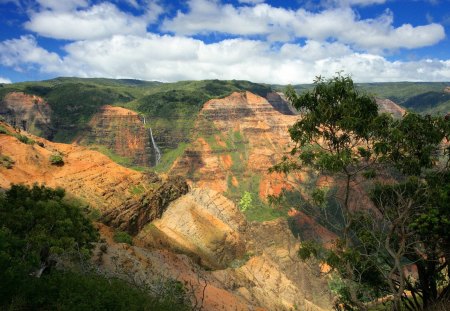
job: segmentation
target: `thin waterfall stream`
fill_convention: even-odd
[[[150,135],[152,144],[155,151],[155,166],[158,165],[161,159],[161,153],[160,149],[157,145],[155,141],[153,136],[151,127],[150,126],[149,131]],[[145,126],[146,122],[145,116],[143,116],[143,117],[143,123]]]

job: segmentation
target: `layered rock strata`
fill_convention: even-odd
[[[266,171],[278,161],[289,150],[290,140],[288,129],[299,116],[285,115],[275,110],[271,104],[264,98],[249,92],[236,92],[222,99],[213,99],[205,103],[196,121],[196,130],[197,136],[192,144],[174,164],[170,172],[187,176],[196,187],[206,187],[225,193],[231,185],[237,187],[256,174],[262,178],[256,187],[261,187],[264,197],[268,194],[276,194],[276,189],[281,189],[283,185],[287,187],[286,180],[271,176]]]
[[[7,94],[0,102],[0,115],[10,124],[14,127],[46,138],[51,138],[54,131],[51,126],[51,109],[48,103],[47,103],[40,97],[33,95],[29,95],[22,92],[12,92]]]
[[[134,165],[149,166],[155,165],[154,151],[150,139],[149,131],[145,126],[141,117],[135,112],[128,109],[106,105],[102,107],[100,111],[93,116],[89,123],[87,128],[76,138],[76,142],[83,145],[97,145],[104,146],[111,150],[118,155],[124,157],[132,159]]]
[[[156,220],[145,230],[141,231],[138,238],[144,245],[170,248],[188,254],[197,259],[201,265],[214,269],[226,267],[230,262],[243,256],[245,251],[244,240],[241,234],[245,229],[246,222],[244,217],[231,201],[215,191],[207,189],[195,189],[171,203],[161,218]]]
[[[21,132],[20,135],[26,135],[37,143],[31,144],[23,143],[13,136],[20,134],[5,123],[0,122],[1,126],[7,130],[10,134],[0,134],[0,153],[9,157],[15,162],[11,169],[0,167],[0,188],[7,188],[13,183],[31,184],[35,183],[44,184],[51,187],[62,187],[69,193],[79,198],[101,212],[110,215],[109,211],[114,211],[119,219],[114,220],[117,226],[122,225],[126,228],[138,228],[160,213],[168,203],[187,191],[187,186],[184,182],[163,181],[158,177],[150,173],[145,174],[120,166],[101,153],[73,144],[67,144],[55,143]],[[50,160],[53,154],[61,155],[64,163],[63,165],[53,165]],[[132,215],[126,214],[127,208],[136,214]],[[121,217],[131,218],[125,222]]]

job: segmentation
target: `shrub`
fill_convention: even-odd
[[[15,137],[21,142],[27,144],[33,145],[35,142],[35,141],[31,139],[24,135],[18,134],[16,134]]]
[[[64,165],[64,161],[62,155],[58,152],[59,153],[55,153],[50,156],[50,163],[53,165],[60,166]]]
[[[12,168],[15,161],[8,156],[6,155],[1,155],[0,153],[0,166],[2,166],[8,169],[10,169]]]
[[[133,243],[132,238],[128,233],[122,231],[118,231],[114,234],[113,238],[115,242],[120,243],[126,243],[130,245],[134,244]]]
[[[0,125],[0,134],[9,134],[9,133],[5,127]]]
[[[252,206],[252,197],[250,192],[246,191],[245,191],[239,203],[239,207],[242,212],[244,212],[249,208]]]

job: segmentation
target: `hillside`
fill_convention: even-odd
[[[93,259],[101,273],[108,276],[118,276],[135,284],[152,286],[176,279],[184,284],[189,293],[202,300],[203,310],[288,310],[296,306],[305,310],[320,311],[330,309],[330,293],[322,290],[327,280],[316,277],[314,270],[298,260],[295,255],[299,242],[291,235],[285,220],[261,223],[248,223],[235,204],[216,191],[205,189],[189,189],[182,178],[170,177],[164,180],[154,174],[143,174],[120,166],[101,154],[83,147],[52,142],[17,130],[0,121],[0,188],[7,188],[10,183],[44,183],[53,187],[64,187],[72,198],[92,207],[90,215],[104,224],[98,224],[104,241],[97,246],[107,248],[106,252],[96,251]],[[117,243],[112,238],[115,230],[125,230],[135,235],[135,246]],[[61,155],[63,161],[53,161],[52,155]]]
[[[450,86],[450,82],[386,82],[384,83],[358,83],[357,85],[361,90],[369,93],[380,99],[388,99],[403,107],[420,113],[429,114],[447,114],[450,110],[448,94],[448,87]],[[302,92],[311,89],[313,85],[303,84],[293,86],[297,92]],[[274,85],[274,89],[281,91],[284,89],[284,86]]]

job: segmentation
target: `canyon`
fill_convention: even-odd
[[[279,92],[269,92],[264,96],[248,91],[237,91],[205,101],[198,110],[190,108],[193,116],[184,128],[190,130],[181,136],[168,137],[170,123],[163,129],[154,117],[133,102],[101,104],[78,128],[70,145],[51,141],[58,129],[54,127],[54,112],[45,98],[38,95],[15,91],[6,94],[0,102],[0,130],[0,155],[11,159],[12,167],[0,166],[0,188],[7,189],[12,183],[39,184],[64,188],[71,198],[89,206],[104,241],[98,244],[96,254],[103,244],[109,251],[94,259],[103,273],[148,286],[162,280],[179,280],[189,291],[193,302],[202,303],[203,310],[303,310],[318,311],[331,309],[333,298],[327,284],[329,280],[321,271],[319,264],[301,262],[296,254],[302,239],[315,238],[330,245],[336,234],[319,224],[314,216],[296,210],[297,205],[310,197],[310,190],[317,185],[336,186],[336,181],[307,170],[288,174],[268,173],[269,168],[280,161],[293,148],[288,131],[300,116]],[[388,99],[376,99],[381,110],[400,118],[406,111]],[[287,193],[292,198],[283,209],[270,204],[269,197]],[[116,231],[125,231],[133,236],[133,245],[115,242],[113,236]],[[244,212],[238,207],[245,193],[250,193],[253,207]],[[63,163],[56,164],[51,161],[53,155],[61,156]],[[368,199],[361,195],[354,204]],[[294,237],[293,228],[301,229]]]

